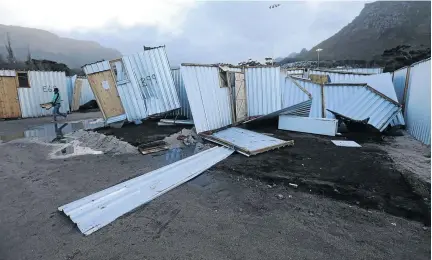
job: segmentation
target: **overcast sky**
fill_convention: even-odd
[[[314,1],[260,2],[244,1],[230,2],[226,1],[198,2],[183,0],[136,1],[132,0],[123,0],[116,4],[108,4],[108,1],[96,0],[77,0],[66,6],[61,1],[49,0],[24,0],[16,1],[0,0],[0,24],[28,26],[52,31],[62,36],[96,41],[105,46],[115,48],[124,54],[141,51],[143,45],[150,46],[166,45],[171,65],[177,65],[182,62],[210,63],[221,62],[236,63],[250,58],[261,60],[265,57],[283,57],[293,52],[298,52],[303,48],[309,49],[321,41],[331,36],[355,18],[360,12],[366,2],[360,1],[350,1],[328,2]],[[282,5],[273,9],[269,9],[270,5],[279,3]]]

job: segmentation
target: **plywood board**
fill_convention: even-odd
[[[246,119],[248,115],[247,112],[247,98],[246,93],[245,80],[244,73],[235,73],[235,112],[236,116],[235,121],[237,122],[242,121]]]
[[[113,76],[112,72],[109,70],[87,75],[91,87],[96,98],[99,106],[106,120],[112,117],[123,115],[125,112],[120,99],[115,82]]]
[[[77,78],[75,82],[74,91],[73,89],[73,93],[72,108],[71,106],[72,111],[76,111],[79,109],[80,101],[82,86],[82,80],[78,78]]]
[[[17,77],[0,77],[0,118],[17,118],[21,117],[21,111],[18,98],[17,83]]]

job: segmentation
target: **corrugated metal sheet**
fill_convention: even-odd
[[[10,76],[11,77],[15,77],[16,75],[16,74],[15,70],[0,70],[0,76],[4,76],[6,77]]]
[[[278,129],[293,131],[307,133],[331,136],[335,136],[337,132],[338,124],[338,120],[334,119],[318,118],[301,117],[282,115],[279,116]]]
[[[327,75],[328,75],[330,79],[330,83],[344,83],[355,82],[354,80],[361,77],[365,76],[364,74],[360,74],[345,72],[335,72],[331,71],[315,70],[309,70],[308,74]]]
[[[44,116],[52,114],[53,110],[48,110],[40,108],[40,104],[50,102],[53,96],[53,90],[56,86],[59,90],[62,101],[61,104],[60,112],[66,113],[70,111],[66,83],[66,77],[64,72],[52,72],[32,71],[28,71],[28,77],[31,88],[18,88],[19,100],[23,118]]]
[[[251,117],[247,120],[242,123],[247,123],[262,120],[271,118],[276,117],[283,114],[286,115],[290,115],[307,117],[309,116],[312,104],[312,99],[308,99],[310,100],[304,101],[299,103],[282,109],[263,116]]]
[[[192,114],[187,96],[186,90],[184,84],[183,79],[181,75],[180,69],[172,69],[171,71],[178,96],[180,103],[180,109],[178,109],[169,114],[172,116],[183,116],[189,119],[192,119]]]
[[[75,83],[75,81],[77,77],[75,74],[74,76],[70,76],[66,77],[66,83],[68,99],[69,105],[72,106],[73,95],[73,91]]]
[[[295,69],[289,69],[281,68],[281,75],[285,76],[292,75],[301,75],[299,76],[303,75],[304,71],[304,69],[303,68]]]
[[[149,115],[154,115],[180,108],[180,103],[177,94],[167,56],[165,51],[165,47],[158,47],[131,55],[125,56],[122,59],[125,67],[133,86],[141,91],[144,98],[148,116]]]
[[[312,105],[309,117],[322,118],[323,116],[322,92],[322,86],[309,80],[296,77],[292,77],[295,83],[299,85],[309,93],[311,94],[312,98]]]
[[[401,110],[400,105],[394,101],[376,91],[372,87],[366,86],[358,92],[357,96],[350,98],[342,105],[333,110],[331,110],[337,114],[355,121],[362,121],[369,119],[367,123],[380,131],[384,131],[391,121]]]
[[[99,72],[110,70],[110,65],[108,61],[102,61],[96,63],[84,65],[83,68],[84,71],[87,75]]]
[[[306,90],[298,83],[294,82],[294,80],[290,77],[288,77],[282,76],[282,106],[283,108],[292,106],[293,105],[312,99],[312,95]]]
[[[203,137],[209,140],[234,149],[238,152],[243,154],[247,156],[254,155],[267,151],[274,149],[279,148],[286,146],[293,145],[293,141],[286,141],[275,138],[248,130],[235,127],[231,127],[212,134],[211,136],[205,136]]]
[[[247,97],[248,116],[254,116],[265,115],[281,109],[282,107],[282,97],[280,71],[280,67],[247,67],[245,70],[245,78]]]
[[[383,68],[379,67],[375,68],[346,68],[342,69],[334,68],[333,70],[333,68],[330,70],[345,72],[361,73],[374,74],[378,74],[383,72]]]
[[[89,82],[87,78],[79,78],[81,79],[77,79],[82,81],[81,93],[80,98],[80,105],[82,105],[92,100],[95,100],[95,97],[93,92],[90,86]]]
[[[201,66],[195,65],[191,66],[182,64],[181,68],[181,72],[194,121],[197,133],[221,128],[232,124],[231,107],[228,88],[221,88],[219,84],[219,68],[216,66]]]
[[[408,69],[407,67],[400,69],[393,72],[393,83],[394,87],[399,103],[403,104],[403,98],[406,81]]]
[[[396,102],[398,102],[398,101],[392,80],[392,76],[391,73],[381,73],[383,74],[370,75],[358,77],[342,83],[365,83],[367,84],[374,89],[390,98]]]
[[[344,105],[349,100],[359,95],[359,92],[364,88],[364,84],[360,85],[346,84],[341,83],[339,84],[325,84],[323,90],[324,88],[324,105],[325,109],[333,110]],[[326,110],[325,115],[326,118],[335,118],[334,114]]]
[[[233,150],[220,147],[215,147],[161,168],[124,182],[65,205],[58,208],[59,211],[63,211],[73,222],[77,224],[81,232],[88,235],[107,225],[124,214],[146,203],[197,176],[201,173],[232,154]]]
[[[405,110],[407,129],[410,134],[415,138],[419,140],[423,143],[429,145],[431,144],[431,61],[429,60],[416,64],[410,69],[409,82],[409,87],[407,93]]]

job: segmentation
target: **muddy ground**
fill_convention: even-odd
[[[47,159],[52,147],[38,143],[15,141],[0,144],[0,259],[234,259],[430,259],[430,229],[424,227],[425,210],[421,199],[400,176],[399,168],[388,153],[376,141],[362,138],[362,148],[345,148],[333,146],[326,137],[278,131],[266,126],[252,126],[255,131],[269,133],[286,140],[295,139],[295,145],[248,158],[242,155],[234,154],[196,178],[126,215],[87,237],[83,236],[71,220],[56,210],[60,206],[136,176],[161,167],[192,154],[192,147],[147,155],[132,154],[114,155],[87,155],[54,160]],[[154,139],[162,139],[155,123],[148,121],[146,125],[125,127],[123,132],[110,132],[130,142],[144,143]],[[284,184],[294,182],[299,185],[297,189]],[[164,134],[178,131],[164,127]],[[0,122],[1,129],[5,122]]]

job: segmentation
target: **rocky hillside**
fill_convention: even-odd
[[[8,32],[11,39],[13,50],[17,59],[22,60],[26,59],[28,52],[28,48],[30,48],[32,58],[50,60],[66,64],[71,68],[78,68],[85,64],[105,59],[110,59],[117,58],[122,55],[117,50],[106,48],[95,42],[76,40],[68,38],[62,38],[50,32],[38,29],[13,26],[0,25],[0,54],[4,57],[6,57],[6,49],[2,43],[6,42]]]
[[[377,56],[382,54],[384,50],[394,48],[400,45],[409,45],[413,49],[425,49],[431,46],[431,1],[417,2],[386,1],[380,2],[367,3],[359,15],[350,23],[333,36],[315,46],[309,51],[296,57],[303,59],[316,59],[316,53],[315,51],[318,47],[324,49],[320,54],[321,59],[338,60],[370,60]]]

